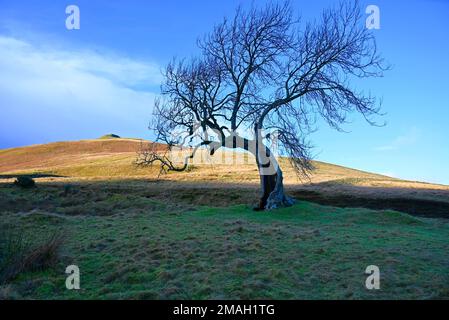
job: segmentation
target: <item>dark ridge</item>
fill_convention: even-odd
[[[393,210],[402,212],[417,216],[432,218],[449,218],[449,202],[431,200],[407,198],[374,198],[360,197],[348,195],[333,195],[331,196],[314,191],[292,191],[292,195],[298,199],[317,203],[322,205],[326,205],[344,208],[359,208],[359,207],[378,210]]]
[[[36,173],[34,174],[0,174],[0,179],[7,179],[24,177],[35,178],[41,178],[60,177],[65,177],[61,175],[52,174],[40,173]]]
[[[102,136],[98,139],[113,139],[122,138],[119,135],[113,134],[107,134]]]

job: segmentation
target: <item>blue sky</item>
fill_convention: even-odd
[[[238,3],[248,5],[250,1],[218,1],[144,0],[116,1],[0,0],[0,148],[4,148],[56,141],[94,138],[107,133],[115,133],[125,137],[152,138],[146,126],[150,118],[153,99],[159,92],[160,70],[173,56],[188,57],[197,54],[196,40],[226,15],[232,15]],[[365,80],[355,85],[383,98],[385,127],[371,127],[357,115],[351,116],[351,123],[344,127],[347,133],[336,132],[319,122],[319,130],[311,136],[317,159],[342,165],[402,178],[449,184],[449,150],[447,141],[449,130],[449,35],[449,0],[371,0],[361,2],[363,8],[372,3],[380,7],[381,29],[372,31],[376,36],[379,49],[393,67],[383,78]],[[330,0],[300,1],[292,1],[295,10],[306,20],[317,17],[321,10],[335,2]],[[78,5],[81,12],[81,29],[68,31],[65,27],[65,7],[70,4]],[[253,1],[258,5],[264,1]]]

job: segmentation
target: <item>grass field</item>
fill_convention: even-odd
[[[132,164],[139,141],[127,139],[66,142],[0,151],[0,299],[233,299],[237,298],[304,299],[449,299],[449,187],[401,180],[318,162],[310,181],[299,182],[285,161],[281,160],[285,172],[287,191],[299,199],[294,207],[268,212],[253,212],[250,206],[257,201],[258,189],[257,171],[251,161],[237,166],[213,164],[196,165],[189,172],[172,174],[159,177],[155,169],[135,168]],[[81,275],[81,291],[70,291],[65,288],[65,267],[71,264],[79,265]],[[381,290],[365,289],[365,267],[377,264],[381,273]],[[32,173],[36,178],[36,188],[22,189],[13,184],[14,176]]]

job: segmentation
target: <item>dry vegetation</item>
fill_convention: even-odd
[[[192,204],[201,204],[209,202],[216,205],[243,204],[251,204],[257,201],[259,178],[256,166],[251,155],[231,151],[219,152],[211,158],[204,152],[199,152],[188,171],[179,173],[174,172],[160,176],[158,168],[148,168],[136,167],[133,163],[136,158],[136,154],[143,142],[135,139],[108,139],[106,140],[89,140],[74,142],[61,142],[4,150],[0,150],[0,182],[11,182],[18,174],[34,175],[40,183],[60,185],[95,182],[116,182],[130,192],[139,192],[140,188],[159,198],[172,197],[179,199],[191,199]],[[390,208],[414,214],[445,215],[449,210],[449,186],[401,180],[321,162],[314,162],[315,170],[308,181],[300,181],[287,159],[281,159],[286,187],[290,193],[300,199],[308,200],[320,203],[346,207],[363,206],[376,209]],[[222,195],[231,193],[237,194],[231,198]],[[208,197],[204,195],[204,189],[208,189]],[[122,180],[127,180],[127,184],[119,184]]]
[[[9,240],[1,239],[0,273],[5,277],[0,287],[0,299],[43,299],[64,298],[89,299],[93,298],[124,299],[296,298],[384,299],[389,298],[449,298],[447,269],[449,228],[447,219],[429,219],[425,217],[448,217],[449,188],[445,186],[404,181],[319,162],[310,182],[300,182],[284,159],[280,162],[284,167],[288,192],[303,201],[291,208],[262,213],[252,212],[251,207],[258,199],[258,174],[253,163],[220,165],[216,159],[210,164],[194,164],[188,172],[167,174],[159,177],[157,168],[137,168],[132,164],[141,141],[122,139],[55,143],[0,151],[0,230]],[[364,267],[373,263],[380,266],[383,273],[382,291],[369,293],[364,287]],[[82,290],[76,292],[65,290],[65,267],[69,264],[78,264],[82,273]],[[36,187],[20,188],[13,183],[17,175],[35,175]],[[393,208],[420,216],[416,217],[390,210],[370,210],[357,207],[377,209]],[[228,161],[232,161],[232,154],[224,153]]]

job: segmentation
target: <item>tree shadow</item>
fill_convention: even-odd
[[[33,174],[0,174],[0,179],[9,179],[23,177],[38,178],[64,178],[65,176],[53,174],[41,173],[37,173]]]
[[[259,199],[259,185],[254,183],[224,183],[213,181],[175,181],[144,178],[132,178],[128,179],[76,181],[70,180],[41,181],[37,183],[32,193],[41,193],[45,201],[41,203],[30,203],[29,208],[50,207],[54,206],[46,195],[51,194],[56,195],[55,201],[63,197],[68,204],[79,200],[81,204],[87,204],[105,200],[114,196],[122,196],[131,197],[138,202],[143,198],[187,208],[193,208],[197,206],[224,207],[243,204],[248,205],[255,205]],[[429,218],[449,218],[449,189],[445,189],[393,187],[360,186],[328,181],[322,183],[287,185],[285,191],[300,201],[307,201],[323,205],[345,208],[364,208],[376,210],[394,210],[417,216]],[[14,188],[13,183],[1,182],[0,189],[7,188]],[[13,201],[5,202],[0,204],[12,209],[17,205]],[[41,177],[61,177],[56,175],[35,174],[28,176]],[[16,177],[19,175],[2,175],[1,177]],[[71,191],[67,193],[65,189],[69,183]],[[133,206],[133,199],[126,205]]]
[[[299,190],[291,192],[295,198],[320,204],[325,205],[343,208],[366,208],[376,210],[393,210],[402,212],[417,216],[432,218],[449,218],[449,202],[438,200],[423,199],[408,197],[397,197],[393,195],[390,197],[360,196],[348,194],[338,194],[330,195],[326,192],[313,191],[307,190]],[[360,187],[364,188],[368,187]]]

